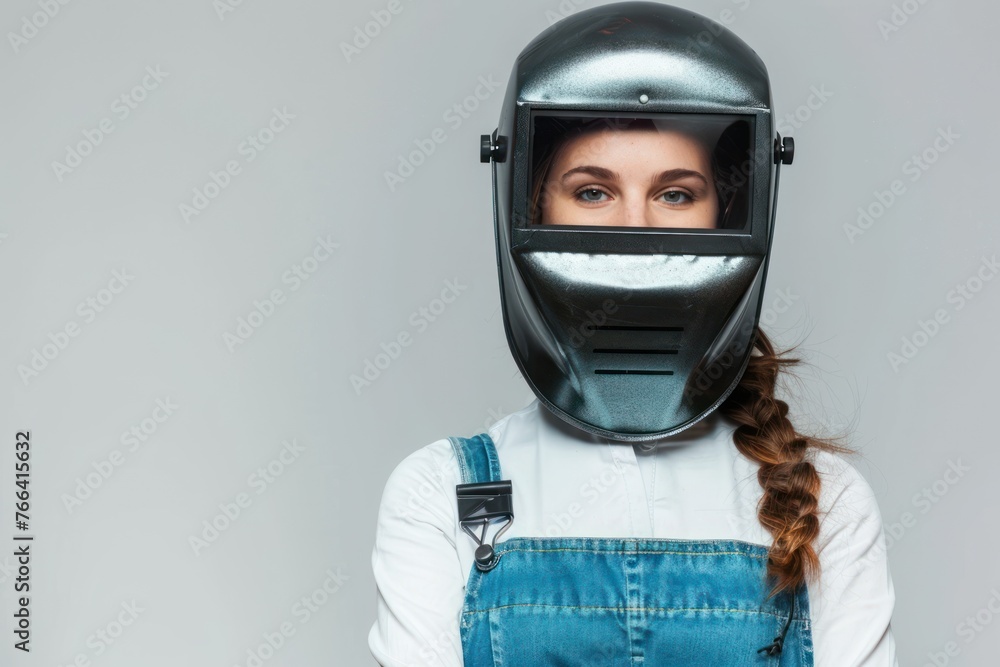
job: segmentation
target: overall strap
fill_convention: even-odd
[[[501,480],[502,474],[495,446],[488,433],[484,432],[470,438],[454,437],[449,438],[460,465],[462,482],[467,484]]]
[[[494,568],[500,559],[495,552],[495,543],[502,533],[507,530],[513,521],[512,500],[512,488],[510,480],[503,480],[499,461],[494,443],[488,434],[484,432],[470,438],[449,437],[459,463],[463,483],[456,485],[456,491],[460,524],[465,532],[478,544],[475,554],[476,566],[480,571],[486,572]],[[490,543],[486,544],[486,533],[490,523],[498,519],[506,519],[506,523],[493,537]],[[474,526],[482,526],[482,533],[478,536],[470,529]]]

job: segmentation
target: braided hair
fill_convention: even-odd
[[[775,397],[775,387],[781,367],[799,363],[801,359],[784,357],[790,350],[776,353],[773,344],[761,329],[757,327],[754,348],[759,354],[751,356],[746,370],[736,388],[719,408],[720,412],[739,424],[732,437],[738,451],[749,459],[759,463],[758,480],[764,491],[757,508],[759,522],[774,536],[769,550],[767,572],[777,580],[770,595],[797,587],[808,579],[819,576],[819,562],[813,543],[820,531],[818,504],[821,486],[819,474],[809,458],[810,448],[841,454],[852,454],[852,450],[830,439],[799,434],[788,418],[788,403]]]

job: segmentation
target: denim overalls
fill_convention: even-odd
[[[480,545],[468,580],[460,627],[465,667],[630,666],[736,667],[754,665],[812,667],[813,653],[807,589],[801,585],[793,598],[788,590],[766,601],[769,588],[766,578],[767,547],[738,540],[677,540],[656,538],[516,537],[494,544],[507,525],[488,544],[484,536],[492,520],[510,509],[510,495],[504,496],[500,465],[494,443],[486,432],[469,438],[451,437],[464,482],[457,487],[463,529]],[[482,538],[470,529],[470,525],[482,525]]]

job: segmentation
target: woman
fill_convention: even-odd
[[[538,400],[477,436],[440,439],[411,454],[393,470],[383,494],[373,555],[379,613],[368,639],[373,654],[382,665],[803,665],[892,667],[897,664],[890,622],[895,601],[878,507],[869,484],[843,456],[847,448],[797,432],[775,390],[780,367],[796,362],[778,355],[758,325],[769,252],[779,165],[791,163],[792,143],[774,138],[766,70],[747,45],[715,23],[708,44],[690,39],[709,23],[690,12],[651,3],[620,3],[578,13],[541,34],[517,59],[497,133],[484,139],[483,157],[493,164],[498,251],[505,328],[512,353]]]

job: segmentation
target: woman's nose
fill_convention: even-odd
[[[644,197],[626,196],[622,199],[621,218],[618,224],[622,226],[629,226],[642,227],[655,226],[656,222],[653,218]]]

